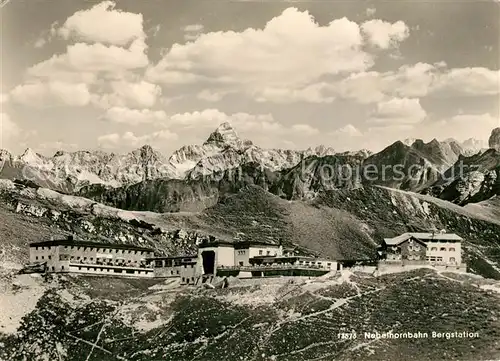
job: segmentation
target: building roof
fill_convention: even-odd
[[[463,240],[460,236],[452,233],[423,233],[415,232],[417,233],[411,232],[413,233],[405,233],[399,236],[392,238],[385,238],[384,241],[387,245],[397,245],[411,238],[414,238],[421,241],[452,241],[459,242]]]
[[[279,248],[279,246],[280,245],[262,241],[240,241],[234,243],[234,248],[236,249],[240,249],[247,248],[255,246],[261,246]]]
[[[261,246],[274,247],[278,248],[280,245],[262,241],[237,241],[233,242],[221,240],[217,240],[215,241],[207,241],[203,242],[198,245],[199,248],[204,248],[221,246],[232,247],[238,249],[248,248],[252,246]]]
[[[149,248],[136,246],[132,245],[122,244],[117,244],[96,242],[76,240],[69,237],[67,239],[61,240],[55,240],[38,242],[30,243],[29,246],[32,247],[40,247],[63,246],[91,247],[101,248],[114,249],[121,249],[138,251],[153,252],[153,249]]]

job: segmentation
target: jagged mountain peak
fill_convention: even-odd
[[[27,148],[20,157],[21,158],[19,159],[28,164],[30,164],[34,165],[43,163],[47,162],[47,158],[42,155],[38,153],[31,148]]]
[[[223,148],[229,146],[236,148],[241,148],[244,144],[251,145],[251,141],[243,141],[239,136],[236,131],[229,122],[223,122],[213,131],[203,145],[215,145]]]
[[[142,159],[143,158],[160,157],[160,153],[155,150],[149,145],[143,145],[143,146],[131,152],[131,153],[135,155],[139,155]]]

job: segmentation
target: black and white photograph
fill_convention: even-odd
[[[500,361],[500,0],[0,0],[0,361]]]

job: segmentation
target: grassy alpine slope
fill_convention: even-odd
[[[275,242],[279,240],[295,244],[314,253],[340,259],[365,259],[375,257],[375,249],[384,237],[394,236],[404,232],[434,229],[445,229],[449,232],[455,232],[465,238],[466,256],[471,271],[492,278],[500,279],[500,222],[486,214],[468,212],[462,207],[428,196],[385,188],[367,187],[357,189],[320,192],[313,201],[290,201],[271,194],[260,187],[254,185],[244,187],[235,193],[231,192],[221,197],[215,205],[197,213],[182,212],[172,213],[132,212],[109,207],[80,197],[62,196],[52,191],[14,188],[0,194],[3,204],[6,223],[18,224],[23,234],[21,223],[28,229],[33,228],[32,222],[65,233],[74,232],[87,239],[104,240],[148,245],[162,252],[175,255],[195,251],[195,242],[201,238],[212,237],[226,240],[245,239]],[[3,242],[7,253],[16,253],[20,262],[26,259],[27,248],[26,241]],[[13,239],[9,233],[0,234],[0,240]]]

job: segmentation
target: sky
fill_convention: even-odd
[[[19,155],[27,146],[42,154],[51,155],[58,150],[102,150],[121,153],[149,144],[167,155],[183,145],[201,144],[220,123],[229,121],[242,138],[248,138],[261,147],[303,149],[323,144],[340,151],[366,148],[377,152],[396,140],[419,138],[426,140],[454,138],[461,141],[472,137],[486,141],[493,127],[500,126],[500,4],[497,0],[439,1],[348,1],[326,0],[306,1],[132,0],[100,1],[64,0],[12,0],[1,8],[1,105],[0,147]]]

